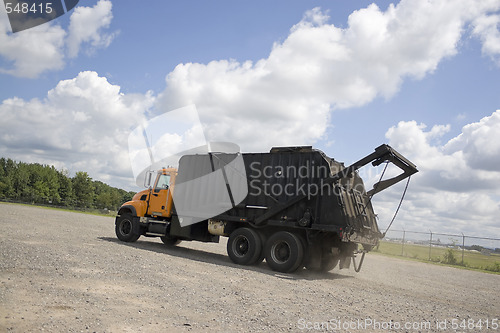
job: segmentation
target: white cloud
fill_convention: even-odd
[[[485,117],[478,122],[469,124],[464,127],[461,134],[449,142],[445,147],[447,152],[453,152],[462,151],[468,166],[474,169],[478,170],[500,172],[500,110],[498,110],[490,116]]]
[[[482,49],[483,54],[490,56],[500,67],[500,32],[498,28],[500,24],[500,15],[482,15],[474,20],[473,24],[474,26],[473,33],[478,36],[481,40],[483,44]]]
[[[54,89],[50,90],[44,100],[34,99],[28,101],[18,98],[5,99],[0,105],[0,134],[1,139],[0,156],[8,156],[28,162],[34,161],[48,163],[54,163],[58,166],[62,164],[72,172],[80,170],[89,171],[93,178],[105,179],[112,175],[116,179],[122,177],[129,185],[133,181],[128,154],[127,141],[131,129],[144,121],[145,115],[154,102],[153,94],[121,94],[119,86],[110,84],[104,77],[100,77],[94,72],[81,72],[78,76],[72,79],[60,81]]]
[[[33,28],[17,33],[10,33],[10,27],[4,6],[0,6],[0,54],[11,66],[7,68],[0,68],[0,73],[27,78],[37,78],[42,72],[59,70],[65,67],[65,54],[72,58],[77,56],[82,45],[86,45],[86,51],[92,53],[95,49],[108,47],[117,32],[109,33],[106,30],[110,25],[112,19],[111,2],[106,0],[101,0],[93,7],[77,6],[71,14],[68,33],[59,25],[49,22]]]
[[[88,7],[80,6],[76,7],[70,19],[70,24],[68,30],[68,40],[67,38],[68,53],[69,57],[73,58],[77,56],[79,52],[82,43],[90,43],[91,47],[91,51],[96,48],[107,48],[117,33],[105,33],[103,29],[108,28],[113,17],[112,12],[112,5],[111,1],[105,0],[101,0],[93,7]]]
[[[434,139],[445,132],[448,126],[436,126],[427,131],[425,125],[414,122],[401,122],[387,131],[386,135],[391,145],[410,159],[418,166],[420,172],[413,177],[408,198],[404,204],[404,212],[401,219],[407,229],[424,230],[440,228],[441,232],[455,232],[461,230],[471,234],[498,234],[497,218],[500,213],[500,165],[499,161],[500,149],[498,134],[500,130],[500,109],[491,115],[482,119],[478,122],[464,126],[461,134],[444,144],[435,143]],[[377,201],[377,205],[382,220],[387,221],[394,208],[394,192],[388,195],[382,195],[383,191]],[[470,225],[481,226],[480,230],[476,228],[471,229]]]
[[[7,33],[10,29],[6,13],[0,8],[0,55],[13,65],[11,68],[0,68],[0,72],[16,76],[30,78],[35,78],[43,72],[49,70],[58,70],[64,68],[64,39],[67,33],[59,26],[53,26],[49,24],[45,24],[32,28],[28,30],[12,34]]]
[[[345,30],[328,23],[328,16],[318,8],[308,11],[301,22],[292,27],[289,35],[282,43],[275,43],[268,57],[254,63],[249,61],[241,63],[229,60],[213,61],[207,64],[190,63],[178,65],[166,78],[167,86],[160,99],[158,110],[162,112],[193,103],[197,106],[209,140],[231,140],[242,145],[244,150],[262,150],[274,145],[310,144],[325,136],[332,110],[362,106],[380,96],[388,98],[396,94],[405,78],[420,79],[435,71],[441,61],[456,54],[462,37],[472,21],[479,28],[479,18],[495,18],[494,13],[500,9],[500,1],[435,1],[403,0],[397,5],[390,5],[384,12],[374,4],[354,12],[349,17]],[[481,29],[480,38],[487,45],[496,31],[489,23],[488,29]]]

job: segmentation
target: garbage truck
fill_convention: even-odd
[[[390,146],[383,143],[370,154],[348,166],[309,146],[285,147],[276,147],[265,153],[228,153],[212,151],[208,153],[185,155],[181,157],[176,168],[165,167],[146,175],[146,189],[137,193],[120,207],[115,220],[115,231],[119,241],[134,242],[141,236],[150,237],[159,237],[164,244],[172,247],[182,241],[219,242],[220,237],[227,237],[227,253],[232,262],[241,265],[256,265],[264,260],[271,269],[278,272],[289,273],[301,268],[317,271],[329,271],[338,265],[340,269],[349,268],[352,260],[356,271],[360,270],[365,253],[373,249],[384,235],[379,229],[371,200],[374,195],[418,172],[416,166]],[[370,163],[375,167],[385,163],[391,163],[400,169],[400,174],[377,182],[367,191],[357,170]],[[362,258],[357,265],[355,259],[360,253]]]

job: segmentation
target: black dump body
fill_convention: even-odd
[[[262,224],[267,223],[280,225],[284,224],[340,233],[354,231],[369,238],[379,238],[380,234],[372,206],[367,197],[363,182],[357,173],[353,173],[352,177],[344,179],[337,184],[326,182],[329,178],[344,168],[343,164],[329,158],[320,151],[309,148],[291,149],[273,149],[270,153],[248,154],[243,155],[249,187],[249,194],[243,202],[245,206],[241,205],[227,212],[228,215],[245,216],[253,223]],[[273,208],[286,206],[283,210],[271,215]],[[286,204],[295,199],[296,203],[290,205]]]
[[[201,155],[186,155],[181,158],[174,193],[174,202],[178,215],[186,217],[193,216],[199,221],[210,219],[216,220],[249,223],[256,227],[270,226],[316,230],[336,233],[344,240],[374,246],[382,236],[379,230],[371,202],[370,196],[415,172],[417,168],[387,145],[381,145],[375,152],[347,168],[341,163],[310,147],[294,147],[274,148],[268,153],[252,153],[238,154],[212,153]],[[401,167],[401,159],[404,167],[409,169],[396,180],[390,179],[391,183],[378,182],[379,190],[366,191],[362,180],[355,170],[370,162],[377,165],[385,161],[390,161]],[[182,208],[176,203],[185,202]]]

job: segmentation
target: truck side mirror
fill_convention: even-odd
[[[148,188],[151,187],[151,183],[152,177],[154,173],[154,171],[148,171],[145,176],[144,187]]]

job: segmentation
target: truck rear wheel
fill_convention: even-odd
[[[238,228],[232,232],[228,240],[227,247],[227,254],[234,263],[242,265],[251,265],[256,263],[260,257],[262,250],[262,242],[258,233],[252,229],[246,228]]]
[[[266,261],[272,270],[285,273],[292,272],[296,270],[302,265],[304,257],[304,248],[303,243],[299,238],[299,237],[292,233],[284,231],[281,231],[274,234],[267,240],[265,248],[265,255]]]
[[[321,259],[320,270],[320,271],[325,272],[326,272],[330,271],[336,267],[339,261],[339,256],[337,255],[331,254],[327,254],[323,253],[323,255]]]
[[[115,232],[119,240],[126,242],[135,242],[140,236],[140,234],[136,233],[134,229],[134,222],[131,214],[126,213],[118,217],[115,228]]]
[[[166,236],[161,236],[160,238],[163,243],[168,246],[174,246],[179,244],[180,242],[181,244],[181,240],[180,240],[176,237],[175,237],[168,235],[164,235]]]
[[[316,244],[310,244],[306,251],[306,255],[305,266],[308,270],[322,272],[326,272],[330,271],[336,267],[339,261],[339,255],[332,253],[332,249],[322,249],[319,244],[315,243]]]

